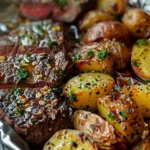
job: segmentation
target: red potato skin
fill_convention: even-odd
[[[103,21],[105,22],[101,22],[94,25],[90,28],[88,30],[82,40],[85,43],[91,43],[93,42],[100,41],[100,40],[105,38],[110,39],[114,39],[118,41],[125,42],[123,43],[128,43],[130,39],[129,33],[127,29],[124,25],[117,21]]]

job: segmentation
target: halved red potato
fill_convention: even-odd
[[[137,38],[144,38],[150,36],[150,16],[145,12],[141,9],[135,8],[134,9],[130,9],[126,11],[126,12],[122,18],[122,20],[123,24],[127,27],[131,34],[133,36]]]
[[[93,141],[93,140],[88,137],[82,132],[76,130],[64,129],[66,130],[62,130],[55,133],[49,140],[45,145],[43,149],[44,150],[76,150],[74,149],[81,150],[98,150],[98,149],[96,145]]]
[[[102,39],[107,38],[112,40],[113,39],[117,39],[115,40],[121,41],[125,43],[129,42],[130,38],[128,30],[124,25],[117,21],[105,21],[98,23],[94,25],[90,28],[87,31],[85,35],[82,40],[85,43],[91,43],[96,41],[100,41]]]
[[[115,83],[114,84],[114,80],[110,75],[99,73],[85,73],[74,77],[75,78],[70,79],[64,87],[63,92],[65,96],[69,98],[69,102],[76,108],[81,109],[88,109],[97,110],[97,98],[101,97],[106,95],[112,91]]]
[[[98,22],[109,20],[115,20],[113,16],[107,13],[101,11],[95,10],[94,10],[87,12],[87,13],[84,17],[82,21],[80,21],[79,28],[82,30],[86,30],[93,25]]]
[[[121,134],[125,136],[130,143],[134,143],[138,141],[141,137],[144,127],[144,121],[141,110],[135,101],[131,99],[124,94],[120,94],[120,93],[115,92],[106,96],[99,98],[97,102],[99,114],[104,118],[112,125],[115,127],[116,131],[120,132]]]
[[[125,0],[98,0],[98,2],[97,9],[101,10],[105,12],[107,12],[111,14],[118,15],[122,15],[125,11],[127,5],[127,1]]]
[[[82,72],[96,72],[109,73],[113,72],[113,70],[114,64],[112,59],[110,55],[109,54],[109,50],[107,49],[102,45],[98,43],[95,43],[91,44],[82,46],[80,50],[77,52],[76,59],[77,57],[76,65],[78,69]]]
[[[150,80],[150,40],[146,39],[141,39],[139,40],[135,43],[133,47],[131,59],[131,63],[133,70],[138,77],[144,80]]]

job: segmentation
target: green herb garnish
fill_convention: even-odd
[[[137,67],[137,66],[141,65],[140,64],[139,60],[133,59],[132,61],[132,65]]]
[[[77,148],[78,145],[77,144],[75,141],[71,141],[71,145],[76,148]]]
[[[102,50],[102,51],[98,53],[98,59],[103,59],[107,57],[108,53],[108,51],[106,50]]]
[[[60,7],[62,9],[67,5],[68,1],[66,0],[56,0],[56,2]]]
[[[28,71],[24,70],[18,69],[17,75],[19,76],[19,81],[24,80],[29,76],[29,75]]]
[[[76,96],[71,90],[70,95],[70,97],[72,102],[76,101]]]
[[[15,88],[11,91],[11,95],[17,96],[21,94],[22,90],[19,88]]]
[[[53,88],[52,90],[57,93],[61,94],[63,90],[63,86],[59,86],[61,87]]]
[[[127,113],[123,111],[123,113],[122,111],[120,115],[124,118],[125,118],[127,117]]]
[[[143,146],[141,145],[140,145],[137,150],[143,150]]]
[[[110,120],[114,121],[115,119],[115,118],[112,113],[109,113],[108,116],[110,119]]]
[[[146,39],[141,39],[139,40],[135,43],[139,46],[144,45],[144,46],[149,44],[148,40]]]
[[[141,83],[148,85],[146,84],[149,84],[150,82],[150,80],[146,80]]]
[[[94,56],[94,52],[92,50],[88,50],[90,51],[87,51],[86,55],[89,57],[93,57]]]
[[[22,109],[18,109],[17,112],[17,114],[23,115],[25,111]]]

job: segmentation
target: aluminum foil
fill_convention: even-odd
[[[29,148],[26,142],[17,134],[16,133],[10,126],[1,121],[0,122],[0,144],[1,142],[0,146],[0,150],[29,150]]]

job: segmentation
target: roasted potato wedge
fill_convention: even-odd
[[[125,11],[127,4],[126,0],[98,0],[98,2],[97,9],[102,11],[107,12],[111,14],[118,15],[122,15]]]
[[[97,108],[97,98],[104,96],[111,92],[114,86],[114,79],[110,76],[106,74],[98,73],[85,73],[77,76],[68,81],[63,90],[64,95],[69,98],[71,105],[72,103],[75,108],[85,109],[89,109],[88,108],[96,110]]]
[[[134,9],[130,9],[126,12],[122,18],[122,20],[123,24],[127,27],[131,34],[133,36],[137,38],[144,38],[150,36],[150,16],[145,12],[141,9],[135,8]]]
[[[140,78],[144,80],[150,80],[150,41],[146,39],[141,39],[140,41],[139,39],[133,47],[131,59],[131,63],[133,70],[139,78]]]
[[[112,125],[114,126],[116,130],[126,137],[129,142],[132,143],[136,142],[141,137],[143,130],[144,124],[144,120],[143,118],[141,109],[138,106],[136,102],[128,97],[124,94],[120,94],[120,93],[115,92],[108,95],[104,97],[100,98],[99,98],[97,102],[99,114],[104,118]]]
[[[45,145],[43,150],[83,150],[81,149],[86,150],[98,150],[98,149],[94,142],[86,136],[85,136],[83,132],[80,132],[75,130],[71,130],[67,129],[68,130],[62,130],[55,133]]]
[[[117,21],[105,21],[98,23],[94,25],[90,28],[87,31],[82,40],[85,43],[91,43],[96,41],[100,41],[102,39],[107,38],[112,40],[113,39],[127,43],[129,40],[130,39],[128,30],[124,25]]]
[[[150,139],[147,139],[137,144],[132,150],[150,150]]]
[[[150,85],[146,84],[148,85],[142,84],[138,84],[140,85],[124,86],[121,91],[121,92],[125,94],[136,101],[138,105],[141,109],[143,113],[143,116],[146,117],[150,118]]]
[[[76,65],[78,69],[82,72],[96,72],[109,73],[113,72],[114,64],[112,59],[110,55],[109,54],[108,49],[104,48],[104,46],[99,44],[100,43],[93,43],[95,44],[84,45],[83,48],[82,46],[78,52],[76,57],[77,57]]]
[[[79,110],[75,112],[74,117],[74,126],[76,130],[82,131],[92,138],[96,143],[99,148],[100,149],[109,150],[113,149],[114,145],[113,144],[117,142],[116,140],[116,136],[114,132],[114,127],[108,123],[108,122],[104,120],[99,116],[95,114],[89,112],[87,111]]]
[[[95,10],[91,10],[93,11],[89,11],[84,17],[82,21],[80,21],[79,28],[82,30],[86,30],[93,25],[98,22],[110,20],[115,20],[113,16],[107,13],[101,11]]]

